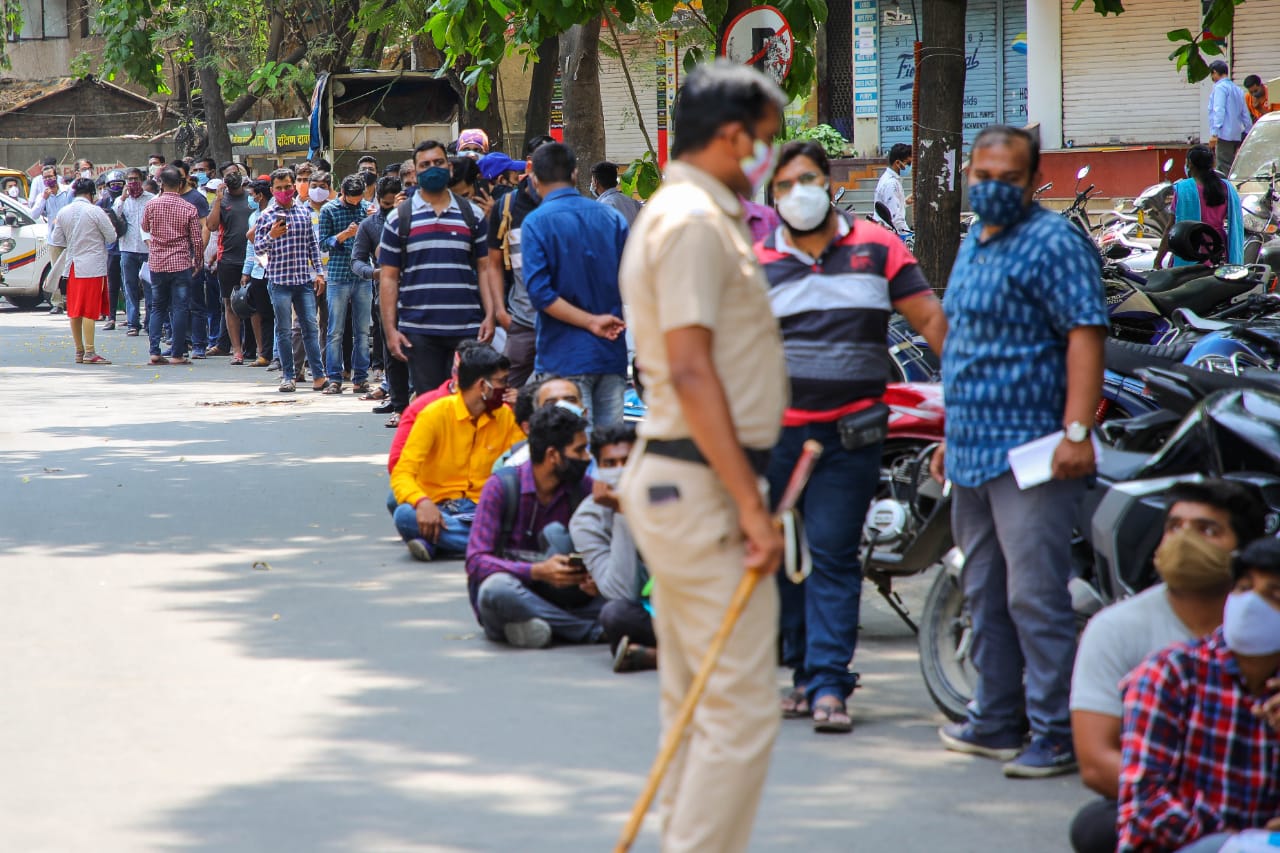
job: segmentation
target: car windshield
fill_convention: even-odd
[[[29,211],[21,204],[10,199],[2,194],[0,194],[0,214],[13,214],[16,219],[15,225],[22,226],[32,224],[34,220]]]
[[[1237,154],[1229,178],[1234,181],[1245,181],[1252,178],[1268,176],[1273,168],[1280,172],[1280,121],[1266,121],[1255,125],[1242,144]]]

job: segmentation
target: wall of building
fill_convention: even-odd
[[[156,109],[107,89],[90,84],[75,87],[35,103],[21,111],[0,115],[0,138],[49,137],[75,138],[132,135],[153,135],[163,129],[174,125],[174,119],[167,119],[162,125]]]
[[[159,143],[111,138],[84,138],[71,141],[61,137],[48,138],[0,138],[0,165],[38,175],[40,161],[47,156],[57,157],[60,163],[71,163],[80,158],[88,158],[101,171],[113,166],[145,166],[149,155],[158,152],[171,159],[177,155],[175,147],[170,140]]]

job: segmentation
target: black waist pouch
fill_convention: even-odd
[[[840,418],[837,422],[841,443],[846,450],[856,451],[884,441],[887,435],[890,410],[888,406],[882,402],[876,402],[871,406]]]

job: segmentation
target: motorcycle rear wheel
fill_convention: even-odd
[[[972,626],[967,610],[958,572],[944,565],[935,576],[924,605],[918,637],[920,665],[926,688],[938,708],[953,721],[963,721],[967,716],[967,706],[975,691],[976,673],[967,653],[972,640]]]

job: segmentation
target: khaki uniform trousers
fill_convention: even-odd
[[[734,853],[746,850],[780,722],[776,681],[779,604],[776,584],[769,577],[760,583],[733,631],[689,727],[689,733],[667,772],[659,799],[663,853]],[[744,573],[744,546],[733,501],[709,467],[641,452],[621,484],[624,511],[652,577],[661,692],[660,711],[664,734],[671,725]]]

